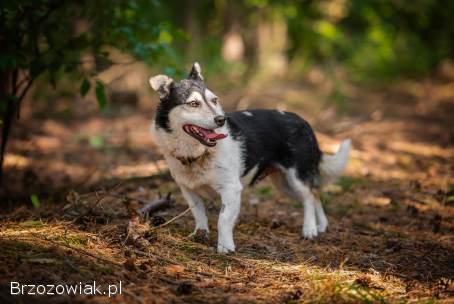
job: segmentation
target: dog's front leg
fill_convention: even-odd
[[[198,230],[203,230],[207,235],[209,231],[208,222],[203,201],[200,197],[185,187],[180,185],[183,196],[188,204],[194,217],[196,226],[194,232],[188,236],[191,237],[196,235]]]
[[[222,203],[221,211],[219,216],[218,225],[218,245],[217,249],[218,253],[226,253],[235,251],[235,245],[233,239],[233,230],[240,211],[241,203],[241,195],[242,187],[240,183],[239,185],[229,186],[224,189],[220,191]]]

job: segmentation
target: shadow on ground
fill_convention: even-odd
[[[188,214],[159,229],[150,228],[137,241],[126,232],[131,219],[130,206],[138,207],[162,193],[173,192],[177,202],[174,207],[152,215],[148,222],[151,226],[171,219],[187,210],[184,202],[166,170],[148,133],[152,112],[128,110],[131,115],[86,116],[80,122],[77,115],[69,121],[37,114],[21,122],[16,129],[6,159],[8,184],[1,191],[3,201],[0,249],[1,302],[19,300],[10,297],[7,288],[10,281],[66,283],[94,280],[104,283],[124,281],[124,294],[111,299],[101,297],[51,298],[57,302],[73,300],[99,302],[161,303],[178,302],[220,303],[255,302],[323,302],[340,303],[450,300],[453,296],[454,208],[452,199],[454,192],[453,162],[454,158],[452,110],[454,100],[434,94],[414,94],[403,86],[397,91],[393,88],[377,92],[358,91],[351,99],[352,112],[334,116],[330,104],[318,112],[309,110],[321,106],[308,101],[301,107],[293,102],[299,95],[303,101],[309,87],[292,87],[292,94],[282,95],[283,90],[249,97],[249,107],[272,107],[271,98],[288,98],[288,110],[299,112],[309,109],[305,116],[325,133],[317,134],[324,150],[334,150],[337,139],[351,137],[354,147],[346,176],[322,195],[330,222],[329,231],[315,240],[300,240],[302,207],[278,193],[265,181],[256,188],[245,191],[241,217],[235,233],[238,250],[235,255],[218,255],[215,250],[218,202],[207,202],[212,233],[208,242],[200,243],[185,238],[193,229],[193,219]],[[31,194],[39,198],[39,208],[33,207],[30,201]],[[438,83],[432,83],[430,91],[436,91]],[[359,102],[366,98],[372,100],[366,104]]]

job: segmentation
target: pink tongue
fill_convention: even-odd
[[[205,135],[208,139],[213,139],[217,140],[222,139],[227,137],[227,135],[225,134],[221,134],[223,133],[219,134],[214,132],[213,133],[209,133]]]

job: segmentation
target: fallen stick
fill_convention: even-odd
[[[160,197],[152,201],[147,201],[136,198],[133,198],[121,193],[102,191],[96,192],[102,194],[105,196],[109,196],[117,198],[128,201],[136,201],[144,205],[143,207],[137,210],[137,214],[142,215],[140,216],[145,216],[154,212],[165,209],[170,208],[174,205],[175,201],[171,196],[170,192],[164,197]]]
[[[188,207],[187,209],[178,215],[166,222],[158,226],[152,228],[148,231],[154,231],[163,227],[169,224],[185,215],[187,213],[191,210],[191,207]]]
[[[138,210],[138,214],[142,216],[145,216],[154,212],[172,207],[174,205],[175,201],[171,196],[171,195],[170,191],[165,197],[160,197],[148,203],[147,203]]]

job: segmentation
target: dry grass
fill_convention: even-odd
[[[146,135],[146,117],[106,119],[116,132],[111,142],[120,142],[121,149],[113,146],[106,150],[91,150],[84,141],[65,146],[66,135],[46,135],[56,137],[57,149],[37,149],[35,145],[22,139],[16,140],[8,157],[12,170],[24,178],[32,171],[55,159],[61,164],[70,163],[75,169],[74,187],[85,190],[68,194],[50,186],[56,174],[61,183],[61,172],[48,165],[46,177],[36,176],[37,182],[29,187],[16,182],[7,194],[12,202],[22,200],[38,188],[51,192],[37,210],[24,205],[5,209],[0,228],[0,302],[11,301],[8,288],[11,280],[41,283],[67,283],[95,281],[104,284],[123,282],[123,294],[111,299],[100,297],[52,298],[55,302],[74,300],[83,302],[178,303],[411,303],[452,302],[454,295],[454,247],[453,164],[454,156],[452,120],[445,118],[452,113],[454,102],[452,97],[439,100],[410,94],[411,90],[402,85],[400,90],[392,88],[384,92],[369,93],[370,103],[356,105],[349,116],[337,118],[338,124],[328,124],[333,118],[322,113],[312,122],[324,133],[318,135],[325,150],[333,149],[336,141],[327,135],[335,130],[340,136],[353,138],[354,148],[346,177],[322,195],[330,222],[329,231],[313,241],[300,239],[302,207],[278,193],[266,182],[244,192],[242,212],[235,234],[238,251],[230,256],[215,253],[218,202],[207,202],[212,233],[206,243],[198,243],[186,238],[195,223],[189,213],[158,229],[149,229],[137,223],[138,238],[127,236],[131,208],[140,207],[141,202],[154,198],[158,193],[170,191],[176,195],[176,207],[152,215],[169,220],[186,210],[186,205],[162,163],[150,166],[146,150],[137,151],[131,143],[125,145],[116,137],[129,137],[132,128],[136,134]],[[128,178],[112,169],[122,166],[132,172],[141,166],[152,177]],[[365,96],[356,91],[351,100],[361,100]],[[104,168],[104,153],[112,164]],[[149,225],[162,223],[162,219],[153,218]],[[90,155],[78,155],[76,151],[89,151]],[[93,121],[89,120],[78,128],[84,128]],[[301,111],[296,104],[289,110]],[[130,200],[123,200],[119,194],[127,195]],[[37,297],[44,302],[50,298]],[[250,203],[260,201],[258,206]]]

